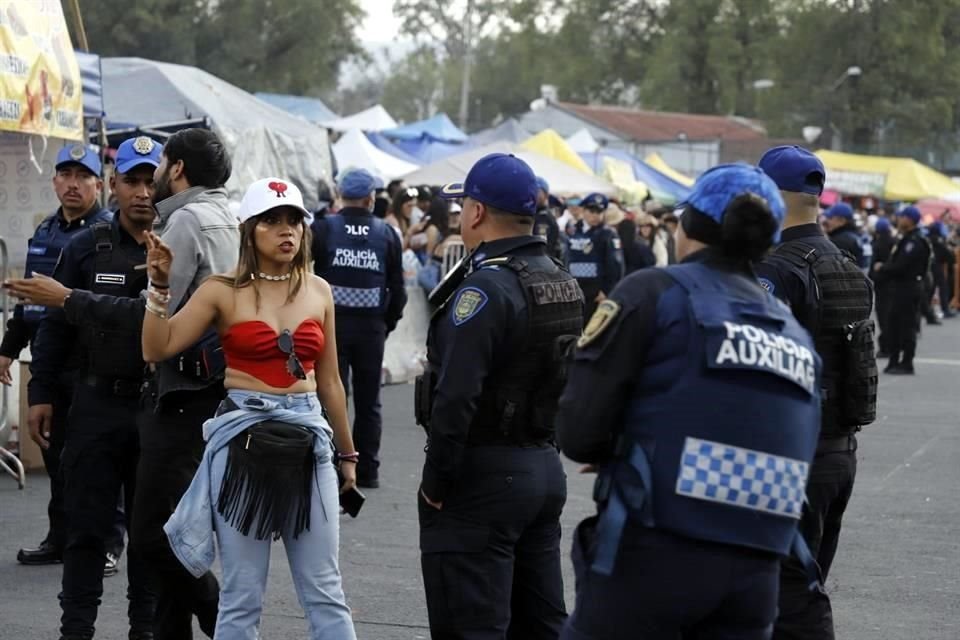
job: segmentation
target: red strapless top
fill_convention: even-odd
[[[298,378],[288,371],[287,364],[289,356],[280,349],[278,343],[278,333],[263,321],[253,320],[234,324],[221,336],[221,340],[227,367],[243,372],[255,377],[270,386],[278,388],[287,388],[298,382]],[[325,338],[322,326],[315,320],[309,319],[302,322],[293,333],[294,343],[294,350],[306,373],[314,370],[316,361],[322,352],[325,344]]]

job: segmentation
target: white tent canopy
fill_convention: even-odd
[[[418,166],[395,157],[375,147],[359,129],[353,129],[344,134],[332,147],[340,172],[347,168],[363,168],[387,180],[391,180],[416,170]]]
[[[544,177],[550,185],[552,193],[564,195],[585,195],[592,192],[597,192],[611,195],[616,193],[617,187],[598,177],[582,172],[564,163],[534,152],[528,151],[513,143],[500,142],[466,151],[443,159],[404,176],[404,180],[410,184],[427,184],[436,185],[463,181],[469,170],[478,159],[490,153],[512,153],[526,162],[538,176]]]
[[[338,131],[349,131],[353,129],[364,131],[377,132],[395,128],[399,125],[386,110],[383,106],[379,104],[354,114],[322,123],[324,127]]]
[[[582,128],[567,138],[566,139],[567,144],[577,153],[595,153],[601,146],[586,128]]]

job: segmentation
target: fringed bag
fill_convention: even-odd
[[[315,476],[314,447],[314,434],[305,428],[277,421],[265,421],[252,426],[231,440],[228,446],[228,458],[217,504],[217,510],[229,524],[245,535],[249,535],[255,524],[255,539],[264,540],[271,536],[276,541],[284,531],[292,530],[294,538],[310,527],[310,511],[312,488]]]

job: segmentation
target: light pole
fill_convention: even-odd
[[[834,99],[832,95],[846,82],[848,78],[856,78],[862,76],[862,69],[858,66],[854,65],[848,67],[844,72],[831,86],[826,102],[826,110],[823,118],[824,126],[822,131],[826,132],[826,137],[824,147],[834,150],[839,150],[839,144],[834,144],[838,141],[834,133],[835,129],[832,123],[832,114],[834,103]]]

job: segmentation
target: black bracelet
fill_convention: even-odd
[[[170,288],[169,284],[163,285],[161,285],[151,281],[148,285],[156,289],[162,290],[166,290]]]

